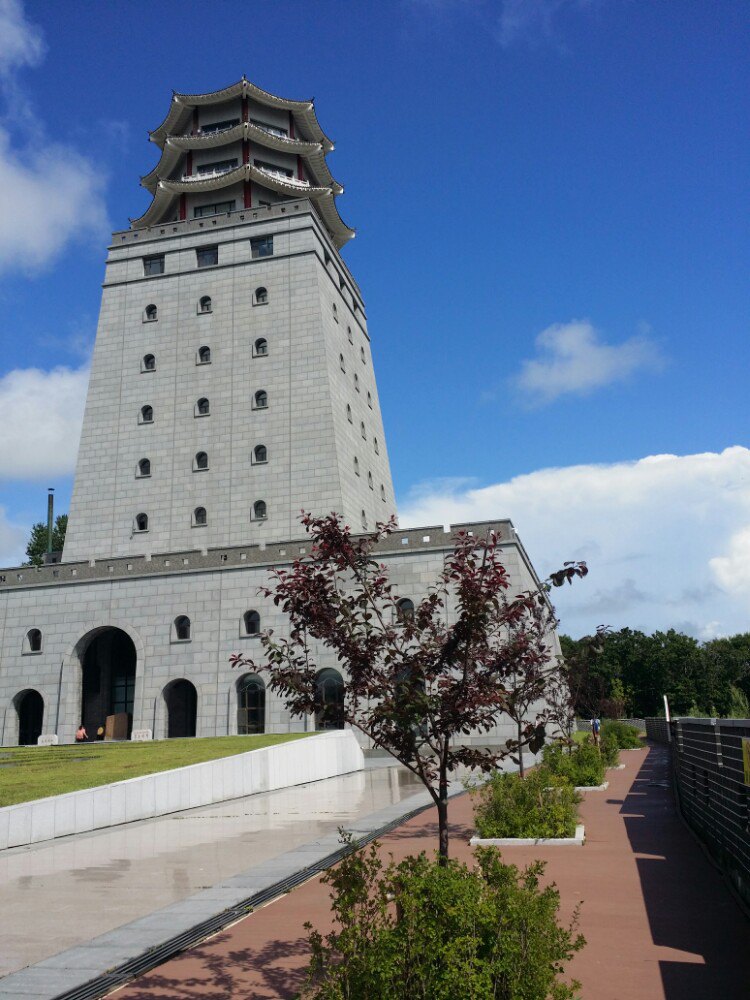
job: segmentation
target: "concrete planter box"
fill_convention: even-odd
[[[625,768],[625,764],[618,764],[618,765],[606,768],[608,769],[606,770],[624,770]]]
[[[606,781],[598,786],[575,786],[575,791],[580,792],[597,791],[601,791],[605,790],[609,787],[609,783],[610,782]]]
[[[0,850],[22,846],[154,817],[262,792],[270,791],[362,770],[365,757],[352,730],[326,732],[303,739],[114,783],[0,808]]]
[[[583,824],[577,824],[575,832],[575,836],[571,838],[481,838],[475,836],[470,839],[470,846],[495,846],[499,847],[508,846],[583,846],[585,841],[585,832]]]

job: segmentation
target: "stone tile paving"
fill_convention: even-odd
[[[568,917],[579,900],[583,900],[581,927],[589,943],[570,965],[570,973],[583,981],[583,1000],[745,1000],[750,996],[750,925],[723,881],[677,815],[668,782],[668,753],[659,747],[624,753],[625,770],[612,772],[608,791],[588,794],[581,807],[588,841],[583,848],[551,847],[505,847],[503,858],[521,865],[539,856],[548,861],[547,874],[561,890],[563,915]],[[119,1000],[252,1000],[292,1000],[301,983],[308,958],[303,923],[309,919],[323,932],[329,927],[328,889],[316,878],[113,994]],[[432,810],[410,820],[383,838],[383,850],[399,857],[436,846],[436,824]],[[472,824],[471,802],[465,794],[452,802],[453,855],[469,860],[468,840]]]

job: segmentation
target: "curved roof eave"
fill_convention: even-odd
[[[312,101],[299,101],[282,98],[265,91],[251,83],[244,76],[236,83],[217,91],[200,94],[181,94],[174,91],[171,105],[168,114],[157,128],[149,133],[151,141],[162,145],[179,120],[185,110],[198,106],[220,103],[245,94],[258,102],[267,106],[290,111],[302,126],[308,140],[322,143],[330,152],[334,147],[333,142],[325,134],[319,124]]]
[[[153,200],[141,217],[130,220],[131,228],[135,229],[146,228],[158,223],[163,215],[169,208],[171,204],[176,198],[176,194],[170,192],[158,185],[154,194]]]

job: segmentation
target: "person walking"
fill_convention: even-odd
[[[598,747],[600,743],[600,738],[601,722],[598,717],[594,717],[592,720],[591,728],[594,745]]]

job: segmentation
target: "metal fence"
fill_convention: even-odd
[[[726,720],[684,718],[674,720],[668,725],[664,719],[647,719],[647,737],[658,742],[668,742],[671,736],[673,771],[682,814],[729,876],[742,897],[750,906],[750,787],[745,782],[743,759],[743,739],[750,740],[750,720]]]
[[[630,719],[619,719],[614,721],[622,722],[641,731],[645,730],[646,720],[642,719]],[[591,732],[591,720],[589,719],[576,718],[576,727],[577,731]],[[609,721],[611,720],[604,719],[602,721]]]

